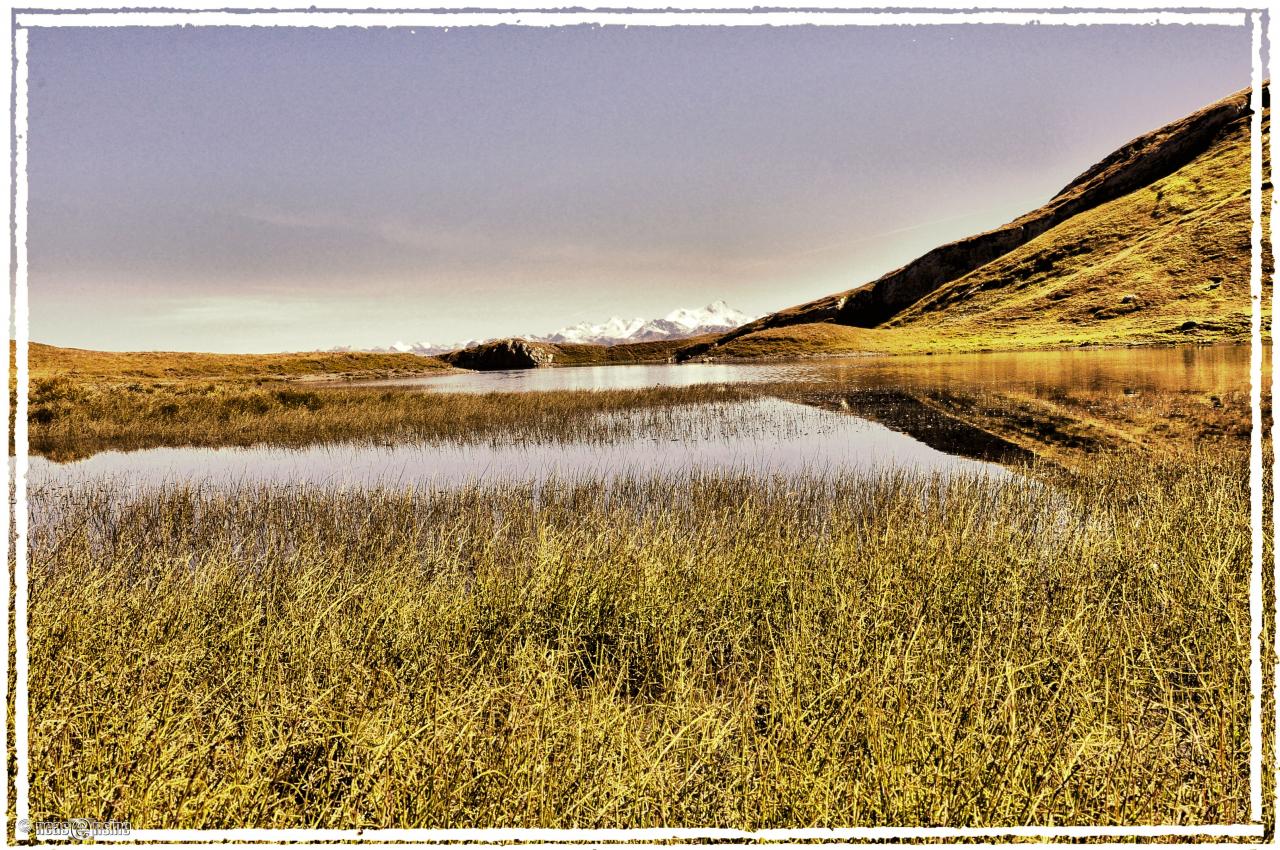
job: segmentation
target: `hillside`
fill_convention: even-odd
[[[711,341],[714,335],[613,345],[532,342],[524,340],[500,340],[436,357],[407,353],[342,352],[312,352],[265,354],[221,354],[182,352],[112,352],[60,347],[34,342],[30,344],[30,373],[33,380],[63,377],[100,383],[112,383],[142,379],[151,381],[202,380],[235,381],[357,379],[429,374],[456,367],[474,369],[526,368],[539,365],[572,366],[668,362],[680,346]]]
[[[707,343],[683,348],[677,358],[790,356],[820,353],[935,351],[1068,345],[1222,341],[1248,338],[1249,318],[1250,219],[1249,214],[1249,92],[1244,90],[1127,144],[1078,177],[1043,206],[1002,227],[940,247],[871,283],[764,317]]]
[[[32,342],[29,353],[30,372],[34,379],[63,375],[76,378],[111,379],[143,378],[152,379],[292,379],[334,377],[373,377],[436,372],[450,367],[439,359],[411,354],[333,353],[326,352],[263,354],[221,354],[178,352],[110,352],[60,347]]]

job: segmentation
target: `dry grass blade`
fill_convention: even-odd
[[[1174,461],[1103,456],[1081,475],[1055,474],[1052,485],[896,475],[830,479],[711,476],[427,492],[273,487],[224,492],[174,486],[124,497],[89,487],[35,492],[31,590],[33,818],[82,814],[129,819],[135,827],[796,826],[1237,822],[1247,801],[1247,490],[1244,458],[1219,450]]]

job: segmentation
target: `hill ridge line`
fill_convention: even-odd
[[[860,286],[764,316],[708,342],[681,349],[675,356],[679,362],[708,354],[721,345],[751,333],[795,324],[828,323],[868,328],[880,326],[941,287],[1012,252],[1068,220],[1139,190],[1177,171],[1205,152],[1228,127],[1250,115],[1250,89],[1242,89],[1189,115],[1130,140],[1076,177],[1048,202],[1003,226],[935,247],[901,267]],[[1269,104],[1269,83],[1263,82],[1263,108]]]

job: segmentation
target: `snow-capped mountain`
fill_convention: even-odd
[[[610,345],[619,343],[677,339],[730,330],[754,319],[730,306],[724,300],[718,300],[700,309],[679,308],[660,319],[646,320],[639,318],[629,320],[615,317],[601,324],[581,323],[566,327],[545,336],[531,336],[533,340],[557,343],[582,343]]]
[[[729,306],[724,300],[718,300],[700,309],[678,308],[662,318],[647,320],[641,318],[627,319],[614,317],[600,324],[581,322],[545,335],[524,335],[526,339],[543,342],[611,345],[621,343],[679,339],[730,330],[755,319]],[[490,340],[473,339],[455,343],[437,344],[426,341],[405,342],[397,341],[389,346],[370,350],[380,352],[396,352],[435,355],[472,347]]]
[[[333,352],[340,352],[361,351],[375,353],[410,353],[429,356],[442,354],[479,345],[490,340],[473,339],[454,343],[436,344],[426,341],[417,341],[411,342],[397,341],[388,346],[359,349],[348,346],[333,347],[327,350]]]
[[[388,352],[413,353],[423,355],[434,355],[471,347],[481,344],[489,340],[473,339],[454,343],[436,344],[425,341],[408,342],[397,341],[383,350]]]
[[[595,324],[586,321],[562,328],[550,334],[531,337],[539,341],[562,343],[588,343],[631,339],[632,335],[639,332],[646,324],[645,319],[639,318],[627,320],[616,316],[603,323]]]

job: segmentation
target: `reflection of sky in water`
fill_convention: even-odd
[[[31,485],[62,484],[104,477],[135,485],[170,483],[310,483],[331,486],[362,485],[398,485],[447,486],[471,481],[492,482],[625,476],[661,476],[693,472],[834,474],[855,471],[911,470],[926,473],[1010,474],[1000,466],[948,455],[910,437],[864,419],[771,399],[723,405],[719,416],[710,418],[697,406],[674,408],[661,437],[653,431],[623,431],[611,442],[540,443],[505,441],[468,445],[420,442],[390,446],[331,444],[292,449],[266,447],[205,449],[163,448],[131,452],[105,452],[74,463],[57,464],[40,457],[31,457]]]
[[[565,390],[634,389],[652,387],[675,387],[714,383],[734,383],[767,381],[776,379],[775,372],[755,366],[690,363],[686,364],[650,364],[462,372],[423,378],[391,379],[361,383],[380,386],[412,386],[434,391],[457,393],[513,392]]]
[[[603,431],[605,438],[543,442],[503,438],[473,442],[420,442],[396,445],[330,444],[297,449],[265,447],[208,449],[164,448],[131,452],[106,452],[68,465],[31,456],[30,479],[33,486],[107,477],[141,485],[164,483],[311,483],[334,486],[418,484],[424,486],[449,486],[466,482],[536,481],[615,476],[665,476],[693,472],[824,474],[901,469],[932,473],[1010,474],[1000,466],[947,454],[901,432],[845,413],[761,397],[754,401],[651,408],[608,414],[614,427]],[[1247,391],[1249,350],[1244,345],[881,358],[847,358],[764,364],[662,364],[454,374],[381,383],[449,392],[531,391],[622,388],[772,381],[828,384],[833,390],[867,388],[986,390],[997,392],[1127,394],[1141,403],[1149,392],[1225,393]]]
[[[382,385],[413,386],[441,392],[500,392],[593,389],[616,389],[720,383],[779,381],[825,382],[848,387],[930,387],[967,389],[1000,388],[1041,392],[1064,391],[1162,391],[1223,392],[1248,390],[1249,350],[1247,346],[1184,347],[1007,352],[960,355],[832,358],[793,362],[742,364],[664,364],[470,372],[375,382]],[[1269,374],[1270,356],[1263,358]]]

